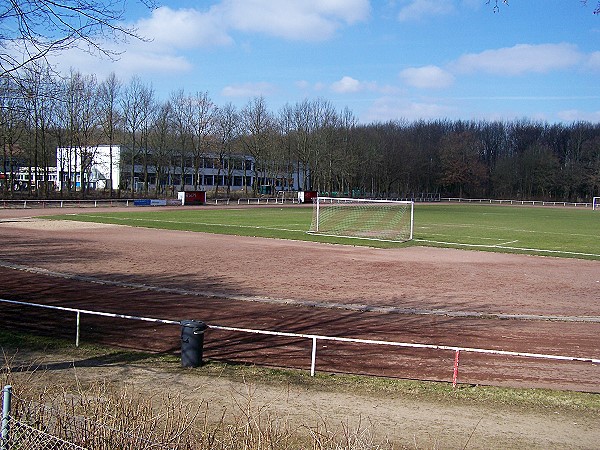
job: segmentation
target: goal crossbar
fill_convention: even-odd
[[[592,205],[592,209],[595,210],[600,210],[600,197],[593,197]]]
[[[414,201],[400,201],[346,198],[318,197],[314,200],[313,217],[309,233],[330,236],[394,242],[404,242],[413,238],[414,217]]]

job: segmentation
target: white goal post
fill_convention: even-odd
[[[316,234],[362,239],[398,242],[407,241],[413,239],[414,215],[414,201],[373,200],[367,199],[317,197],[314,201],[312,222],[310,232]]]
[[[593,197],[593,201],[592,204],[593,210],[600,210],[600,197]]]

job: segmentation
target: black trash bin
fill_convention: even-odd
[[[192,320],[184,320],[180,322],[181,324],[181,358],[182,366],[187,367],[198,367],[202,364],[204,333],[208,327],[204,322]]]

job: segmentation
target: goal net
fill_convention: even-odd
[[[593,210],[600,210],[600,197],[593,197],[593,201],[592,204]]]
[[[414,201],[399,201],[377,200],[343,198],[317,197],[314,202],[312,222],[310,232],[316,234],[354,238],[400,242],[413,239],[413,223]]]

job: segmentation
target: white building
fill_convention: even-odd
[[[304,172],[300,173],[296,170],[284,173],[269,171],[269,176],[264,175],[262,170],[258,170],[253,157],[245,155],[232,155],[220,160],[219,155],[208,153],[202,156],[196,171],[192,159],[187,157],[183,170],[179,165],[161,167],[159,174],[156,166],[150,164],[144,167],[137,160],[132,171],[131,164],[127,160],[125,151],[119,146],[100,145],[95,147],[73,148],[57,148],[56,188],[61,191],[70,185],[72,190],[80,190],[84,185],[89,189],[107,189],[110,185],[110,175],[112,170],[112,188],[130,190],[133,184],[135,191],[141,191],[147,181],[149,190],[171,186],[183,187],[183,190],[213,190],[217,187],[227,187],[234,192],[250,189],[256,185],[260,194],[274,195],[278,191],[297,191],[300,185],[299,179],[304,176]]]
[[[56,173],[57,190],[61,190],[70,183],[72,188],[81,189],[82,181],[91,189],[104,189],[110,187],[111,173],[112,170],[112,189],[119,189],[120,178],[121,150],[119,146],[100,145],[95,147],[75,148],[57,148],[56,158],[57,162]],[[112,155],[112,168],[111,165],[111,153]]]
[[[55,171],[53,167],[49,167],[46,169],[39,167],[19,167],[17,171],[13,175],[14,190],[19,191],[26,191],[30,189],[30,185],[35,190],[41,190],[43,184],[47,184],[48,190],[52,191],[57,184]],[[7,178],[5,174],[1,175],[0,180],[1,182]],[[2,184],[0,181],[0,187]]]

